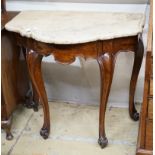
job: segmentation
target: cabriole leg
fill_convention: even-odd
[[[108,144],[108,141],[106,137],[105,130],[105,115],[106,107],[110,90],[111,85],[113,76],[114,69],[115,63],[115,55],[109,53],[105,53],[99,57],[98,60],[99,65],[100,69],[101,83],[101,89],[100,100],[100,104],[99,121],[99,137],[98,142],[102,149],[103,148]]]
[[[42,128],[40,132],[41,136],[45,139],[47,139],[49,135],[50,129],[50,118],[48,102],[43,80],[41,70],[41,63],[43,56],[38,54],[38,53],[32,50],[30,50],[26,52],[26,59],[28,67],[28,68],[33,85],[34,86],[36,91],[39,96],[39,98],[43,107],[44,117],[44,123]]]
[[[134,61],[134,63],[132,73],[130,84],[129,99],[129,113],[131,118],[136,121],[139,120],[139,114],[136,109],[135,107],[134,100],[136,86],[139,72],[140,70],[143,58],[144,50],[143,42],[142,41],[140,37],[137,49],[134,54],[135,54]]]

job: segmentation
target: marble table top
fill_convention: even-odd
[[[144,14],[136,13],[117,13],[95,12],[84,12],[62,11],[24,11],[19,14],[13,19],[4,26],[9,31],[16,32],[23,36],[35,39],[35,40],[47,43],[62,44],[73,44],[89,42],[99,40],[104,40],[122,37],[131,36],[137,35],[137,34],[142,32],[144,24],[145,18]]]

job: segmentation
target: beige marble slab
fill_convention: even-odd
[[[72,44],[89,42],[99,40],[104,40],[128,36],[133,36],[138,34],[142,32],[143,27],[145,19],[144,14],[134,13],[117,13],[95,12],[85,12],[63,11],[25,11],[18,14],[15,18],[5,25],[5,28],[10,31],[16,32],[24,36],[35,39],[35,40],[47,43],[64,44]]]

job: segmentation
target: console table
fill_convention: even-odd
[[[101,82],[100,107],[99,118],[99,137],[98,142],[103,149],[108,143],[105,132],[105,112],[113,76],[114,68],[117,54],[120,52],[134,52],[135,56],[134,59],[134,63],[130,85],[129,98],[129,113],[131,118],[136,121],[140,118],[134,104],[134,97],[137,80],[142,61],[144,49],[141,35],[145,19],[143,14],[125,13],[88,12],[60,11],[23,11],[11,21],[4,26],[7,30],[12,32],[16,40],[17,45],[21,47],[26,54],[26,61],[34,88],[35,94],[39,94],[38,95],[43,107],[44,117],[44,122],[40,132],[41,136],[46,139],[48,137],[50,130],[50,122],[48,102],[43,80],[41,70],[41,62],[43,57],[46,56],[53,55],[56,61],[65,64],[69,64],[75,61],[76,56],[81,56],[86,59],[90,57],[97,60],[100,68]]]

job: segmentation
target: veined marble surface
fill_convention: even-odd
[[[62,44],[72,44],[89,42],[99,40],[104,40],[128,36],[133,36],[137,34],[142,32],[145,20],[144,14],[136,13],[119,13],[93,12],[57,11],[23,11],[12,20],[4,26],[7,30],[19,33],[20,35],[35,39],[35,40],[47,43]]]

